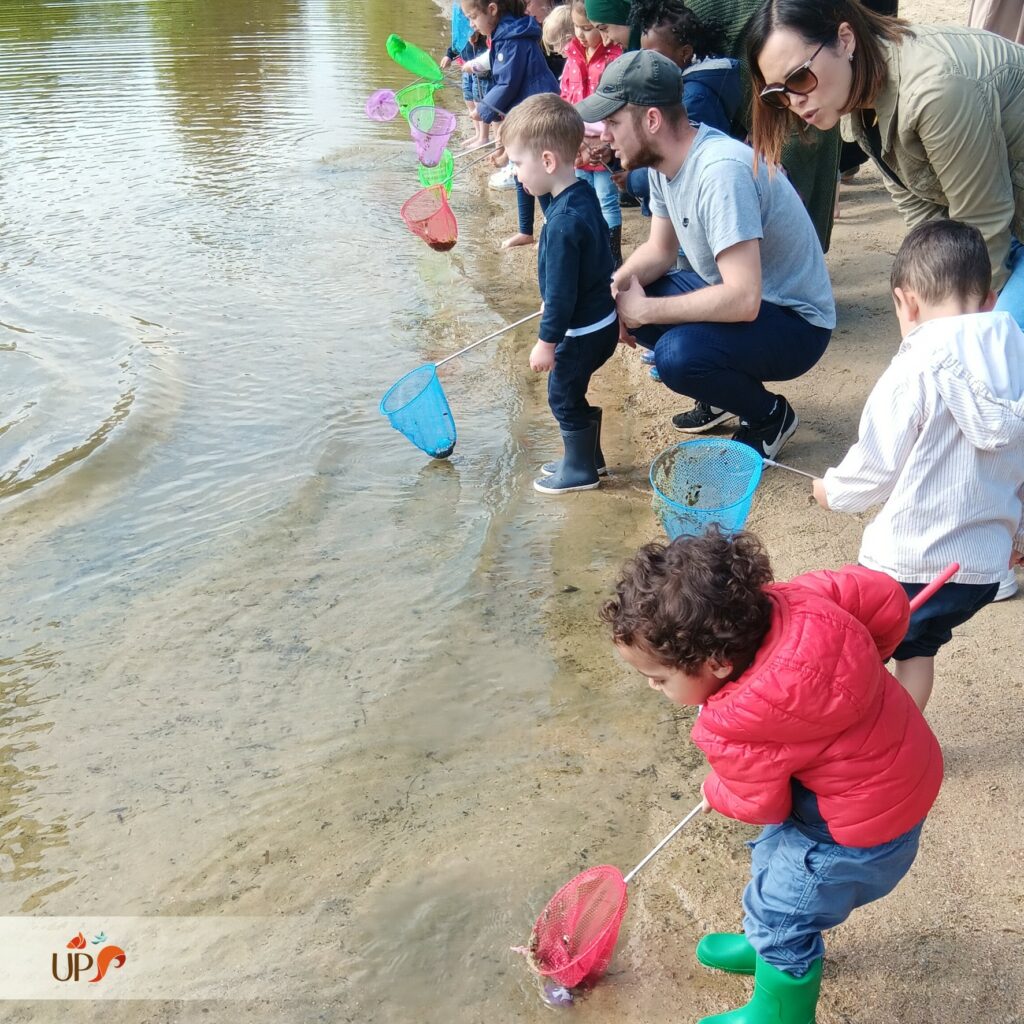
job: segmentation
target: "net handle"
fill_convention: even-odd
[[[704,805],[702,800],[627,874],[623,877],[624,883],[628,883],[636,874],[696,816],[702,811]]]
[[[800,470],[788,465],[777,462],[764,456],[763,463],[767,465],[786,470],[792,473],[797,474],[812,480],[817,478],[814,474]]]
[[[539,310],[486,336],[437,362],[434,367],[436,368],[482,344],[514,329],[540,316],[542,311]]]
[[[914,612],[930,599],[960,568],[960,563],[952,562],[916,595],[909,603],[910,612]]]

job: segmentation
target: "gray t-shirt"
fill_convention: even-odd
[[[763,301],[791,308],[813,325],[831,329],[836,323],[834,298],[821,247],[811,221],[795,189],[781,171],[770,177],[765,163],[760,160],[755,178],[752,149],[715,129],[702,124],[679,172],[671,179],[652,169],[650,173],[650,205],[653,215],[670,219],[689,264],[709,285],[723,281],[714,258],[725,249],[749,239],[760,239]]]

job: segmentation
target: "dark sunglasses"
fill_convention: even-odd
[[[787,75],[783,82],[768,84],[758,95],[764,103],[777,109],[788,109],[791,104],[789,94],[805,96],[812,92],[819,84],[818,79],[811,69],[811,64],[826,44],[822,43],[806,62]]]

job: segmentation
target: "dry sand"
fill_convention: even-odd
[[[1024,749],[1024,688],[1019,667],[1024,597],[990,607],[961,629],[938,659],[936,690],[927,715],[944,748],[946,781],[927,823],[917,864],[892,896],[859,912],[827,936],[828,955],[818,1019],[823,1024],[925,1024],[1017,1024],[1024,1021],[1024,873],[1021,754]],[[693,941],[706,931],[737,929],[741,918],[739,898],[750,864],[743,841],[756,831],[713,815],[682,834],[633,892],[630,916],[611,976],[587,998],[587,1019],[631,1022],[683,1021],[734,1007],[744,1001],[749,982],[703,971],[693,959]],[[838,305],[838,326],[826,356],[806,377],[780,387],[801,415],[801,427],[785,449],[784,461],[814,473],[836,464],[854,439],[863,400],[897,348],[899,337],[887,287],[891,261],[905,230],[873,167],[866,166],[851,186],[845,186],[828,260]],[[870,519],[825,512],[812,503],[805,480],[769,469],[761,483],[748,525],[767,541],[778,578],[856,560],[863,524]],[[681,439],[668,418],[690,404],[649,379],[636,354],[623,350],[594,383],[603,406],[614,474],[601,490],[632,495],[644,486],[647,463],[662,448]],[[653,810],[648,838],[657,839],[681,816],[707,768],[688,739],[689,714],[667,711],[643,761],[657,765],[663,786],[681,793],[676,814]],[[570,618],[553,612],[551,624],[563,665],[586,664],[593,631],[585,624],[593,607]],[[967,4],[917,0],[901,5],[904,16],[919,22],[964,22]],[[534,249],[506,253],[510,279],[529,280],[534,268]],[[646,236],[646,221],[626,211],[626,253]],[[501,238],[511,222],[502,216],[493,237]],[[578,553],[583,558],[587,540],[579,538]]]

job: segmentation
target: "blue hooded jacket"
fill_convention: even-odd
[[[741,122],[743,91],[738,61],[728,58],[711,57],[688,66],[683,72],[684,93],[683,99],[690,121],[699,124],[706,124],[743,141],[746,134]]]
[[[492,83],[483,100],[478,101],[478,112],[482,120],[489,123],[503,118],[516,105],[530,96],[546,92],[559,93],[559,83],[549,69],[540,43],[541,33],[540,24],[531,16],[516,17],[507,15],[500,20],[492,35],[490,66]]]

